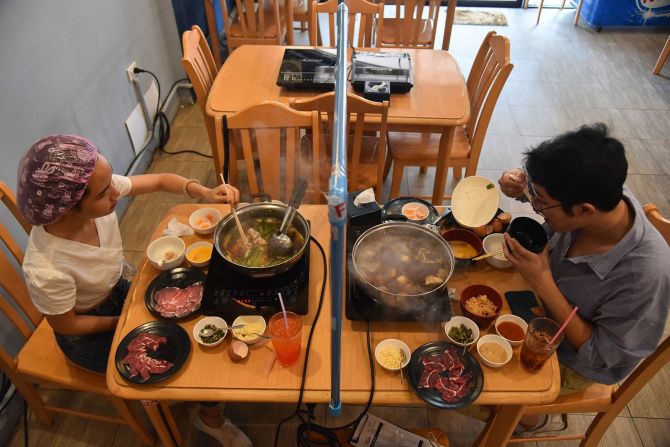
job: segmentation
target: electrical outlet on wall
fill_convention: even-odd
[[[132,82],[136,79],[136,75],[134,71],[134,70],[136,67],[137,66],[135,61],[134,61],[127,67],[126,71],[129,81]]]

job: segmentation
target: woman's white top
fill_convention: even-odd
[[[36,308],[44,314],[53,315],[63,314],[73,309],[78,312],[91,309],[104,302],[120,278],[123,267],[123,249],[116,211],[111,214],[95,219],[100,245],[99,247],[61,238],[46,232],[42,226],[36,226],[31,230],[23,264],[23,270],[29,294]],[[128,195],[132,185],[129,177],[112,175],[112,184],[119,192],[121,197]]]

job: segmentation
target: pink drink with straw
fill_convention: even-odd
[[[559,333],[559,325],[553,320],[546,318],[534,318],[529,324],[521,351],[520,358],[522,366],[528,370],[533,371],[539,370],[544,364],[547,359],[551,357],[563,338],[563,332]]]
[[[281,366],[287,367],[296,363],[300,357],[302,334],[302,325],[300,317],[296,314],[291,312],[286,312],[286,320],[283,312],[279,312],[271,317],[268,324],[268,327],[274,349],[277,359]]]

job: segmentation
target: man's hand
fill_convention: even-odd
[[[551,272],[548,257],[548,244],[541,253],[537,254],[526,249],[515,239],[505,233],[504,238],[506,243],[503,244],[503,251],[505,256],[534,290],[538,291],[546,281],[553,282],[553,278]]]
[[[523,195],[524,190],[527,185],[527,176],[523,170],[519,169],[515,169],[513,170],[505,171],[502,175],[498,182],[503,193],[507,196],[513,198],[517,198]]]

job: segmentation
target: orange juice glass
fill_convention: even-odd
[[[287,312],[288,331],[285,322],[283,313],[279,312],[271,317],[268,324],[268,327],[274,349],[277,359],[281,366],[288,367],[296,363],[300,357],[302,333],[302,323],[300,317],[296,314],[292,312]]]

